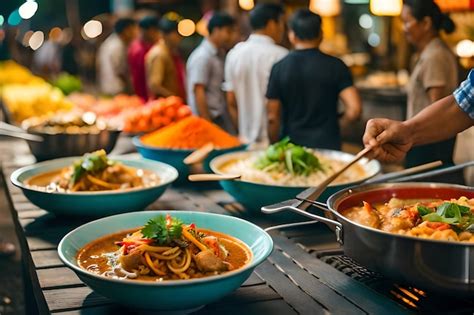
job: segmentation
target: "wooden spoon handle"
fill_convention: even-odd
[[[212,181],[231,180],[238,179],[242,176],[240,175],[233,175],[213,174],[193,174],[188,176],[188,179],[193,182],[208,181]]]
[[[205,145],[193,152],[189,155],[183,160],[184,164],[188,165],[195,164],[202,162],[209,154],[214,148],[213,144],[209,142]]]
[[[372,146],[368,146],[362,150],[350,161],[346,165],[323,181],[318,186],[307,189],[300,193],[296,197],[297,199],[307,201],[305,200],[313,201],[317,199],[327,187],[333,181],[340,175],[344,172],[351,166],[357,162],[370,152],[373,148]],[[308,202],[301,207],[299,207],[300,209],[305,208],[310,204]]]

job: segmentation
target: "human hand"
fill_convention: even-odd
[[[394,162],[402,160],[413,145],[412,135],[410,128],[405,123],[388,119],[378,118],[369,120],[367,124],[363,140],[365,146],[373,146],[370,156],[372,158],[387,162]]]

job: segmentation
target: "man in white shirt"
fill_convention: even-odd
[[[225,78],[224,89],[227,93],[227,99],[229,110],[233,123],[238,128],[240,140],[255,147],[268,145],[266,101],[265,97],[269,76],[273,65],[287,55],[288,50],[276,44],[282,41],[284,33],[284,11],[280,5],[272,4],[258,4],[250,13],[250,21],[253,32],[246,41],[238,44],[229,52],[225,64]]]
[[[101,93],[108,95],[114,95],[126,92],[128,84],[128,79],[129,75],[128,71],[127,54],[127,48],[130,43],[136,36],[138,32],[137,24],[133,19],[127,18],[121,18],[115,22],[114,31],[100,46],[97,57],[97,64],[99,84]]]

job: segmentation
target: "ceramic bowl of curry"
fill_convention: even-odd
[[[171,311],[190,312],[210,303],[214,302],[229,294],[241,286],[257,266],[263,262],[270,254],[273,248],[272,238],[263,230],[250,222],[234,217],[209,213],[186,211],[146,211],[122,214],[100,219],[86,224],[72,231],[63,238],[58,247],[58,253],[61,260],[78,275],[81,280],[98,293],[118,303],[134,309],[143,309],[157,311]],[[108,235],[120,232],[139,229],[158,216],[168,215],[174,219],[178,219],[185,224],[191,225],[220,234],[238,241],[250,251],[247,262],[239,268],[220,274],[211,275],[197,278],[172,280],[162,279],[154,280],[151,276],[145,279],[137,278],[118,278],[86,268],[82,264],[84,253],[83,249],[90,244],[97,250],[102,246],[107,246]],[[186,251],[191,247],[184,247]]]
[[[129,168],[142,172],[144,176],[152,176],[157,179],[149,185],[133,188],[97,191],[58,191],[47,188],[50,181],[63,170],[78,161],[82,157],[70,157],[42,162],[21,168],[13,172],[10,179],[13,184],[21,189],[26,198],[35,205],[49,212],[59,215],[93,217],[99,217],[121,213],[142,210],[161,196],[167,188],[178,176],[176,169],[164,163],[142,159],[113,158],[113,160]]]

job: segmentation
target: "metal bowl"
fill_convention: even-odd
[[[38,135],[44,138],[44,142],[39,142],[27,141],[31,152],[35,157],[37,161],[41,161],[64,157],[75,156],[80,156],[86,153],[98,150],[103,149],[108,153],[112,151],[117,141],[120,131],[116,130],[102,130],[95,133],[86,133],[82,134],[68,133],[47,133],[29,129],[28,132],[35,135]]]

